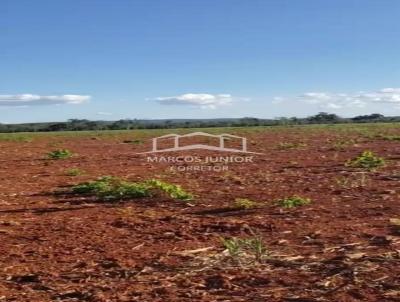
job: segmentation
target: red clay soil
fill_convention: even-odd
[[[352,131],[283,129],[256,131],[231,131],[248,137],[250,151],[264,153],[254,156],[252,163],[228,163],[228,171],[194,171],[180,172],[168,170],[172,163],[148,163],[145,155],[136,154],[150,149],[150,142],[145,140],[143,144],[131,142],[122,136],[35,137],[32,142],[0,141],[0,301],[42,302],[53,301],[287,301],[400,301],[400,231],[389,224],[391,218],[399,218],[400,145],[398,141],[366,136]],[[111,175],[134,181],[155,178],[177,184],[196,195],[195,201],[189,204],[163,196],[115,202],[98,202],[92,198],[60,193],[68,191],[72,185],[105,175]],[[221,244],[221,238],[249,238],[261,236],[268,250],[268,255],[261,262],[241,263],[230,257]],[[363,176],[356,169],[344,166],[345,161],[368,149],[386,159],[386,166]],[[292,195],[298,195],[312,199],[311,204],[289,209],[280,208],[273,201]],[[75,153],[72,158],[57,160],[46,159],[46,152],[66,147]],[[256,208],[245,210],[231,208],[236,198],[247,198],[257,202]],[[225,156],[221,153],[195,150],[186,152],[190,156]],[[78,168],[85,172],[77,176],[68,176],[67,169]],[[400,135],[400,128],[393,128],[390,135]]]

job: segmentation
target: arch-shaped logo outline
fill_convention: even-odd
[[[174,133],[168,134],[158,137],[152,138],[152,150],[150,151],[138,153],[139,154],[145,154],[167,152],[185,151],[189,150],[202,149],[206,150],[228,152],[240,153],[259,154],[263,154],[260,153],[248,151],[247,146],[247,138],[239,136],[226,133],[219,134],[217,135],[204,132],[193,132],[186,134],[181,135]],[[179,142],[180,138],[192,137],[195,136],[203,136],[217,138],[219,139],[219,146],[213,146],[202,144],[193,144],[185,146],[179,146]],[[242,146],[240,149],[234,148],[229,148],[225,147],[225,138],[234,138],[242,140]],[[174,147],[170,148],[166,148],[162,149],[158,148],[158,140],[166,138],[174,138]]]

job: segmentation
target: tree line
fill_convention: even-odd
[[[343,118],[335,114],[320,112],[318,114],[304,118],[290,117],[291,118],[283,117],[272,119],[262,119],[250,117],[238,118],[214,119],[185,119],[153,120],[126,119],[115,121],[94,121],[83,119],[70,119],[65,122],[52,122],[34,123],[12,124],[0,124],[0,133],[23,132],[39,132],[62,131],[106,130],[154,129],[183,128],[227,127],[265,126],[290,125],[325,124],[352,123],[400,122],[400,116],[388,117],[376,113],[368,115],[362,115],[351,118]]]

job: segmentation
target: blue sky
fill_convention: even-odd
[[[325,111],[347,116],[377,112],[389,115],[400,115],[400,0],[334,0],[274,0],[201,0],[0,0],[0,122],[62,121],[71,118],[105,119],[138,118],[203,118],[252,116],[263,118],[282,116],[305,116]]]

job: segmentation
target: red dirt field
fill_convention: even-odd
[[[259,152],[250,163],[228,163],[228,171],[172,171],[168,168],[178,164],[147,162],[146,155],[136,153],[150,150],[153,131],[134,131],[111,135],[84,134],[80,135],[33,135],[31,142],[0,140],[0,301],[36,302],[57,301],[252,301],[302,301],[400,301],[400,229],[390,224],[390,219],[400,218],[400,141],[391,138],[400,136],[400,126],[387,126],[227,129],[222,131],[247,137],[250,151]],[[133,182],[154,178],[180,185],[197,197],[190,204],[162,195],[116,202],[100,202],[88,197],[67,194],[70,186],[110,174]],[[232,259],[221,243],[221,238],[252,238],[260,235],[268,250],[268,256],[259,262],[239,261]],[[386,160],[386,166],[364,174],[358,169],[344,166],[345,161],[355,157],[365,150],[371,150]],[[310,204],[288,209],[279,206],[273,201],[297,194],[312,200]],[[64,148],[71,150],[75,155],[69,159],[51,160],[45,157],[49,151]],[[257,202],[256,207],[248,209],[233,208],[235,198],[247,198]],[[227,156],[221,152],[196,150],[175,156]],[[68,177],[67,169],[78,168],[85,173]],[[134,143],[138,138],[144,143]]]

